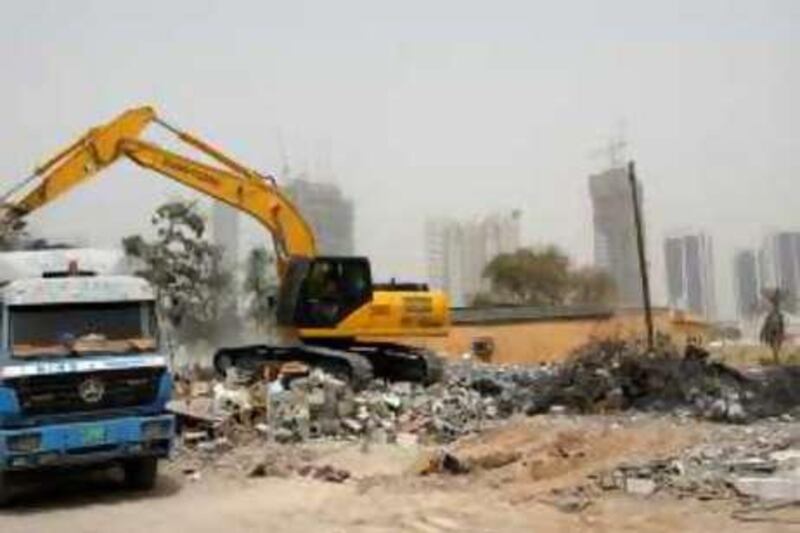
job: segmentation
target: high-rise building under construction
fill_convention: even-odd
[[[785,310],[794,313],[800,312],[800,232],[794,231],[779,231],[767,235],[764,239],[758,256],[760,284],[761,290],[779,289],[782,295],[781,302]]]
[[[759,312],[759,278],[757,256],[753,250],[746,249],[736,251],[734,258],[734,281],[737,315],[741,321],[751,321],[757,317]]]
[[[616,167],[594,175],[589,176],[589,186],[593,209],[594,247],[594,260],[595,266],[607,272],[614,279],[618,305],[625,306],[638,307],[642,305],[642,292],[637,251],[637,245],[632,196],[627,172],[624,167]],[[643,202],[641,183],[636,182],[640,208]]]
[[[212,233],[213,243],[222,251],[222,265],[225,270],[230,271],[234,271],[239,262],[239,245],[240,227],[239,212],[233,208],[224,203],[219,201],[214,201],[212,207]]]
[[[425,235],[427,259],[428,281],[431,286],[447,292],[454,306],[470,305],[473,299],[478,293],[487,288],[487,283],[483,276],[484,267],[498,254],[516,251],[520,245],[520,211],[514,210],[507,213],[495,213],[479,219],[467,220],[457,220],[446,218],[430,219],[426,221]]]
[[[339,187],[332,183],[315,182],[304,179],[295,178],[287,181],[283,188],[287,196],[297,205],[299,210],[312,227],[316,237],[319,254],[330,255],[354,255],[354,208],[353,201],[343,195]]]
[[[683,232],[673,234],[665,239],[664,248],[667,282],[668,302],[671,307],[688,311],[700,317],[711,320],[716,316],[716,297],[712,240],[710,236],[701,232]]]

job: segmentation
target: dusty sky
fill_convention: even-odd
[[[426,215],[474,216],[496,209],[522,208],[525,242],[558,242],[583,263],[591,259],[591,218],[586,176],[606,163],[593,154],[613,136],[621,123],[643,180],[656,299],[664,299],[662,238],[676,228],[703,228],[715,238],[719,305],[726,316],[732,313],[731,255],[735,247],[755,245],[768,228],[800,228],[796,183],[800,173],[800,1],[491,1],[316,2],[152,1],[131,2],[47,1],[7,2],[0,20],[0,67],[4,73],[0,94],[0,176],[7,185],[27,174],[31,167],[93,124],[105,121],[126,107],[151,102],[168,119],[215,142],[256,168],[276,172],[284,165],[278,138],[282,138],[292,167],[336,180],[357,203],[357,249],[373,258],[378,277],[423,277],[423,220]],[[166,197],[191,196],[185,190],[123,162],[78,192],[31,217],[33,228],[45,235],[113,246],[121,236],[146,229],[149,212]]]

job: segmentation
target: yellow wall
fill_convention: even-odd
[[[424,341],[425,345],[444,352],[451,357],[459,357],[470,350],[474,337],[491,337],[494,342],[494,351],[489,361],[497,363],[522,363],[545,362],[563,359],[571,352],[594,337],[623,337],[640,336],[644,334],[644,322],[641,314],[622,313],[608,318],[586,319],[558,319],[499,324],[454,325],[446,338]],[[705,337],[709,328],[706,324],[671,314],[666,310],[653,313],[656,331],[669,334],[678,344],[685,342],[687,336]]]

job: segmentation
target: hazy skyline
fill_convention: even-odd
[[[662,240],[675,227],[700,228],[714,237],[720,313],[729,317],[733,311],[732,256],[735,247],[754,247],[768,228],[800,228],[800,216],[794,204],[800,168],[800,4],[796,2],[692,1],[659,3],[629,1],[499,2],[194,2],[19,2],[5,6],[0,37],[5,83],[0,87],[4,154],[0,162],[0,175],[6,187],[88,128],[133,105],[154,104],[167,119],[218,144],[246,164],[277,174],[283,165],[281,138],[294,170],[311,168],[321,162],[356,205],[356,247],[374,260],[377,277],[420,278],[425,275],[423,221],[427,215],[470,216],[513,207],[523,210],[522,241],[529,243],[558,242],[581,263],[591,261],[591,214],[587,178],[606,162],[590,155],[608,142],[621,120],[643,184],[656,302],[665,301]],[[168,196],[191,196],[187,190],[124,162],[77,192],[30,217],[33,230],[44,236],[88,239],[102,245],[116,245],[121,236],[146,230],[151,210]]]

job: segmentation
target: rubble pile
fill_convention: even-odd
[[[445,443],[481,429],[490,423],[512,413],[510,409],[499,410],[496,398],[485,395],[461,378],[453,378],[429,387],[406,382],[390,383],[376,380],[366,389],[356,392],[345,382],[318,369],[284,383],[279,381],[250,384],[220,381],[209,387],[189,387],[202,391],[193,397],[189,394],[170,403],[170,407],[182,421],[184,443],[194,447],[225,447],[229,441],[240,442],[250,434],[278,443],[294,443],[323,438],[346,439],[378,444],[396,442],[400,444]]]
[[[602,340],[585,345],[562,364],[535,370],[494,368],[481,370],[472,377],[472,386],[484,395],[495,398],[502,413],[517,411],[530,415],[553,411],[588,413],[633,409],[651,411],[684,413],[713,420],[738,423],[794,411],[800,406],[800,367],[779,367],[746,373],[710,359],[708,352],[690,344],[682,354],[672,345],[664,342],[654,353],[645,354],[637,344],[620,340]]]
[[[619,340],[601,340],[584,346],[563,363],[537,366],[501,366],[465,361],[448,364],[443,382],[427,387],[407,382],[389,383],[377,380],[357,393],[344,381],[319,369],[292,367],[290,372],[257,382],[228,379],[213,384],[191,383],[187,398],[173,402],[173,410],[187,420],[187,427],[199,426],[216,439],[231,439],[232,425],[241,433],[243,428],[279,444],[322,438],[361,440],[365,443],[447,443],[516,414],[563,413],[596,413],[632,410],[666,412],[727,422],[740,423],[777,415],[792,416],[800,405],[800,367],[777,367],[746,373],[711,360],[707,352],[690,344],[682,354],[674,346],[662,342],[654,353],[644,355],[640,345]]]
[[[726,429],[722,427],[713,432],[713,438],[686,450],[677,456],[640,463],[622,464],[609,471],[597,473],[592,478],[601,491],[620,490],[640,496],[648,496],[657,492],[665,492],[678,497],[692,497],[705,500],[738,497],[758,499],[791,499],[800,497],[800,436],[795,425],[777,425],[773,424]]]
[[[361,439],[373,443],[402,442],[449,442],[463,435],[480,429],[486,422],[500,417],[496,401],[457,380],[450,380],[428,387],[410,383],[390,383],[375,381],[365,390],[356,393],[344,382],[317,369],[312,371],[307,377],[292,380],[286,389],[271,395],[272,415],[267,415],[273,438],[279,442],[293,442],[322,437]]]

